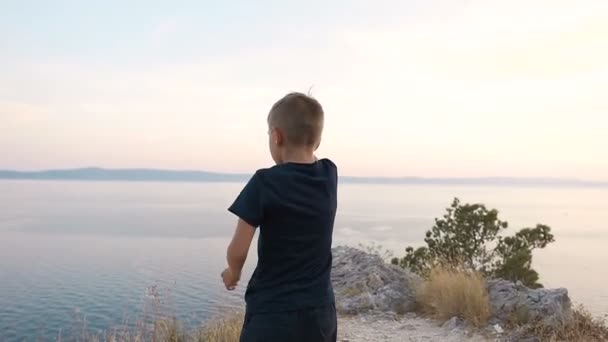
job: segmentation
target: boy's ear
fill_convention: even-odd
[[[274,131],[274,136],[275,144],[278,146],[282,146],[284,143],[284,137],[282,133],[278,128],[274,128],[273,133]]]

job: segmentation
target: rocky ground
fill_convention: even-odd
[[[433,341],[450,342],[478,342],[495,341],[494,338],[482,336],[477,333],[473,333],[460,326],[455,327],[448,323],[441,326],[435,321],[425,319],[412,314],[407,314],[400,317],[392,317],[373,315],[363,315],[343,317],[339,319],[339,336],[338,341],[345,342],[425,342]]]
[[[373,341],[398,341],[402,342],[415,341],[439,341],[443,342],[478,341],[523,341],[509,332],[507,337],[502,329],[511,318],[521,316],[540,321],[550,327],[571,314],[571,303],[566,289],[530,289],[519,283],[514,283],[502,280],[488,280],[488,290],[491,309],[490,323],[483,333],[473,333],[467,329],[465,323],[456,317],[445,323],[425,319],[412,313],[416,307],[414,289],[422,280],[416,275],[397,266],[387,264],[379,257],[353,248],[341,246],[333,249],[334,259],[332,273],[337,309],[340,316],[339,340],[344,342]]]

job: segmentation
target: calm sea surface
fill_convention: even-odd
[[[136,322],[159,306],[168,308],[188,324],[195,325],[226,308],[243,306],[242,289],[229,293],[222,288],[219,275],[224,265],[225,248],[233,231],[235,220],[226,210],[243,185],[224,183],[169,183],[0,181],[0,341],[30,340],[35,337],[52,338],[77,335],[85,322],[88,329],[96,331]],[[583,304],[598,316],[608,312],[608,189],[475,187],[388,185],[342,185],[339,190],[339,207],[335,230],[335,244],[378,243],[400,256],[406,244],[420,245],[425,232],[457,195],[464,202],[481,202],[500,210],[502,219],[508,221],[513,229],[543,223],[552,226],[557,241],[544,250],[535,253],[534,265],[546,287],[567,287],[574,301]],[[254,248],[245,268],[247,279],[256,261]]]

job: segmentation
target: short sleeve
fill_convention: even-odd
[[[334,162],[329,159],[323,159],[323,161],[326,165],[331,179],[337,184],[338,182],[338,172],[337,167]]]
[[[260,181],[260,175],[256,172],[243,189],[232,204],[227,210],[254,227],[258,227],[262,223],[263,217],[262,189],[262,185]]]

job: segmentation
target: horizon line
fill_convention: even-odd
[[[0,169],[0,179],[28,179],[51,180],[94,180],[159,181],[194,181],[199,182],[240,181],[252,176],[252,173],[211,171],[196,169],[174,169],[152,168],[109,168],[93,166],[85,167],[30,170],[26,171],[6,169]],[[408,183],[427,184],[496,185],[559,185],[608,187],[608,181],[588,180],[577,178],[533,176],[526,177],[498,176],[452,177],[397,176],[356,176],[344,175],[339,179],[352,183],[404,184]]]

